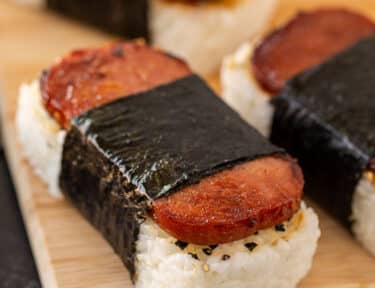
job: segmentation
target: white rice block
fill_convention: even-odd
[[[358,240],[371,254],[375,256],[375,184],[373,180],[372,181],[368,178],[374,178],[374,176],[369,177],[366,175],[364,175],[359,183],[353,196],[352,209],[352,216],[353,224],[352,229],[355,235]]]
[[[35,172],[48,186],[50,194],[57,197],[61,196],[58,184],[58,179],[60,171],[62,152],[64,140],[66,134],[65,130],[61,129],[57,123],[48,113],[45,109],[43,104],[38,81],[35,81],[29,85],[25,84],[20,87],[17,112],[16,117],[16,126],[19,140],[23,147],[23,152],[29,161]]]
[[[223,62],[221,73],[221,80],[223,99],[247,121],[260,131],[264,136],[269,137],[270,135],[274,109],[270,103],[271,95],[260,87],[252,72],[250,63],[255,46],[255,41],[243,44],[233,55],[227,56]],[[375,184],[367,179],[367,177],[363,177],[356,189],[353,196],[351,221],[353,220],[352,230],[355,236],[364,247],[375,256]]]
[[[270,134],[274,109],[270,103],[270,99],[271,95],[260,87],[252,72],[251,65],[251,60],[254,48],[255,48],[255,41],[244,44],[233,54],[226,57],[223,62],[221,70],[221,81],[222,95],[223,99],[247,121],[266,137],[269,137]]]
[[[252,38],[262,31],[278,4],[278,0],[242,0],[224,1],[224,3],[210,3],[197,6],[178,3],[173,3],[162,0],[150,0],[150,26],[153,45],[170,52],[188,61],[188,62],[194,70],[202,74],[206,74],[212,72],[219,67],[223,57],[232,52],[244,41]]]
[[[272,228],[261,230],[258,234],[239,241],[219,245],[209,257],[201,251],[206,246],[199,246],[190,244],[183,251],[173,243],[177,240],[166,234],[159,226],[149,219],[141,225],[139,239],[137,245],[136,270],[136,288],[232,288],[294,288],[310,269],[320,233],[317,216],[312,209],[307,209],[303,203],[301,210],[288,222],[283,223],[287,231],[279,232]],[[259,245],[252,252],[243,244],[253,242]],[[199,260],[194,259],[189,253],[197,254]],[[223,261],[223,255],[230,255],[229,259]]]

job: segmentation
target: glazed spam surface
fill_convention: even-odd
[[[134,271],[134,249],[140,225],[152,207],[154,215],[159,215],[163,204],[152,206],[160,200],[177,195],[185,188],[211,176],[226,170],[233,180],[226,184],[236,186],[235,175],[239,175],[246,185],[245,176],[236,170],[236,165],[250,161],[262,167],[252,167],[253,178],[261,181],[268,177],[274,179],[269,183],[247,182],[254,190],[243,193],[244,200],[240,207],[224,204],[233,200],[235,189],[230,193],[223,195],[216,194],[215,185],[209,182],[210,190],[205,191],[195,190],[199,195],[202,211],[209,214],[197,215],[189,211],[199,211],[193,203],[183,202],[183,197],[175,201],[175,205],[165,208],[174,213],[181,213],[189,217],[181,223],[185,229],[181,235],[190,237],[195,228],[187,220],[203,225],[200,217],[210,216],[218,219],[221,223],[205,219],[208,224],[205,239],[198,232],[192,239],[188,238],[179,240],[192,240],[200,244],[211,244],[211,240],[224,242],[232,239],[227,235],[244,236],[236,233],[250,224],[247,235],[267,225],[273,226],[289,218],[298,210],[303,186],[302,174],[294,161],[285,157],[282,150],[272,145],[228,107],[196,76],[190,76],[158,88],[129,97],[124,98],[92,110],[74,119],[64,146],[63,161],[60,181],[63,192],[94,225],[98,227],[120,255],[130,270]],[[240,222],[238,216],[244,216],[237,209],[252,210]],[[215,209],[211,209],[214,197],[220,197]],[[266,164],[276,177],[268,175],[271,171],[263,173]],[[264,163],[260,160],[270,156],[269,162]],[[233,219],[240,225],[231,226]],[[169,232],[176,233],[170,226]],[[226,214],[220,214],[227,208]],[[165,227],[165,222],[158,222]],[[223,210],[219,210],[223,202]]]
[[[153,203],[151,212],[157,223],[171,235],[178,239],[184,239],[185,242],[205,245],[225,243],[242,239],[260,230],[271,227],[290,218],[300,205],[303,188],[303,178],[302,173],[297,163],[287,157],[280,157],[270,156],[239,164],[232,168],[202,179],[197,183],[184,188],[176,193],[167,197],[159,199]]]
[[[61,126],[67,128],[72,117],[80,115],[88,110],[122,97],[149,89],[191,74],[189,67],[182,61],[155,49],[150,48],[140,41],[113,43],[97,49],[86,49],[76,50],[65,56],[42,75],[41,82],[41,90],[45,106],[51,115]]]
[[[274,143],[286,148],[293,156],[298,157],[306,178],[305,191],[321,203],[334,215],[344,223],[350,225],[351,206],[353,193],[365,170],[372,166],[375,149],[374,117],[375,105],[373,98],[374,84],[373,80],[375,76],[373,67],[375,63],[374,51],[375,47],[375,37],[371,37],[361,41],[351,48],[339,54],[316,68],[304,72],[291,80],[281,94],[273,100],[276,109],[273,123],[271,139]]]
[[[268,35],[258,46],[255,50],[251,62],[251,68],[254,75],[260,85],[267,91],[273,93],[278,93],[283,87],[287,80],[306,69],[320,63],[339,52],[353,45],[359,40],[375,33],[375,24],[370,20],[364,16],[352,11],[341,9],[323,9],[310,12],[304,12],[299,14],[292,20],[284,26]]]

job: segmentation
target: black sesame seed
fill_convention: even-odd
[[[209,245],[209,247],[213,250],[217,248],[218,246],[218,244],[214,244],[216,245]]]
[[[285,232],[286,230],[284,224],[278,224],[275,226],[275,230],[279,232]]]
[[[176,247],[177,246],[182,250],[184,250],[188,245],[188,243],[178,240],[175,242]]]
[[[191,257],[197,260],[199,260],[198,255],[194,253],[188,253]]]
[[[254,234],[254,235],[258,235],[259,233],[257,230]]]
[[[222,256],[222,260],[225,261],[229,259],[230,259],[230,255],[225,254]]]
[[[210,248],[203,248],[202,250],[206,255],[210,256],[212,254],[213,250]]]
[[[257,243],[253,242],[248,242],[250,243],[246,243],[245,246],[251,253],[258,245]]]

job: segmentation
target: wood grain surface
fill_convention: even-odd
[[[19,85],[24,82],[28,82],[38,77],[42,69],[49,66],[56,58],[73,48],[101,44],[112,39],[111,37],[40,9],[20,7],[4,0],[0,0],[0,80],[2,95],[2,122],[5,146],[18,194],[19,200],[42,281],[45,287],[52,288],[111,287],[132,288],[127,271],[105,240],[85,221],[71,205],[65,201],[51,198],[48,194],[45,186],[33,173],[27,162],[22,156],[22,150],[16,139],[14,120]],[[317,207],[321,222],[322,235],[311,273],[302,281],[299,287],[304,288],[323,287],[366,288],[375,288],[375,258],[370,257],[352,238],[347,232]],[[277,11],[270,27],[280,24],[301,9],[310,9],[315,7],[341,5],[350,6],[375,18],[375,1],[330,1],[304,1],[280,0],[281,4]]]

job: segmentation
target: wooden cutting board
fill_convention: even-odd
[[[48,13],[41,9],[28,9],[0,0],[0,71],[2,112],[2,123],[6,150],[17,190],[19,200],[42,281],[45,287],[79,288],[84,287],[112,287],[131,288],[132,286],[125,268],[110,247],[94,229],[64,200],[57,200],[50,197],[45,186],[33,174],[27,162],[22,157],[22,150],[16,139],[14,119],[19,84],[35,79],[44,67],[48,67],[58,55],[62,55],[72,48],[100,44],[111,39],[111,37]],[[316,209],[320,216],[322,235],[311,273],[303,280],[299,287],[304,288],[320,287],[375,288],[375,258],[368,256],[349,234],[332,219],[319,209]],[[275,15],[272,26],[279,24],[292,15],[300,8],[310,8],[319,6],[319,2],[325,5],[340,5],[342,1],[298,1],[280,0],[281,4]],[[375,1],[347,1],[345,5],[354,7],[375,18]]]

